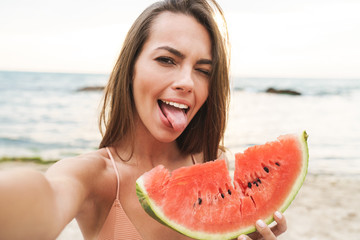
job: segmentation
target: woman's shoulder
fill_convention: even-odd
[[[45,173],[48,179],[54,179],[58,180],[60,179],[74,182],[79,183],[86,189],[91,190],[95,185],[99,181],[104,181],[111,166],[109,163],[109,159],[107,154],[106,149],[100,149],[95,151],[90,152],[73,157],[62,159],[57,162],[50,167]]]
[[[60,171],[64,173],[65,172],[77,172],[75,171],[87,172],[84,170],[88,170],[95,169],[100,170],[106,167],[107,157],[107,153],[105,149],[98,149],[98,150],[82,154],[77,156],[65,158],[60,160],[50,167],[48,171],[46,172],[55,172]]]

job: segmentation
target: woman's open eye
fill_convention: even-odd
[[[168,64],[175,65],[175,62],[172,58],[168,57],[159,57],[155,59],[157,61],[164,64]]]

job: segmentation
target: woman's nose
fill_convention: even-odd
[[[185,68],[174,82],[173,87],[175,90],[183,92],[187,92],[191,93],[192,92],[194,87],[194,83],[192,73],[192,71],[188,69],[187,71]]]

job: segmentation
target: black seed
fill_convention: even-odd
[[[252,185],[249,181],[248,183],[248,187],[251,188],[252,188]]]
[[[257,182],[261,184],[261,180],[258,178],[257,177]]]
[[[280,166],[280,164],[278,162],[274,163],[278,166]]]
[[[269,169],[266,167],[264,167],[264,171],[268,173],[269,173]]]
[[[200,206],[202,202],[202,199],[200,198],[198,198],[198,202]]]
[[[255,184],[258,188],[258,184],[257,181],[254,181],[253,184]]]
[[[226,196],[222,193],[221,192],[221,197],[224,198]]]
[[[230,196],[232,194],[229,188],[228,193]]]

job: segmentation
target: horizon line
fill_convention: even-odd
[[[358,77],[320,77],[302,76],[304,77],[298,76],[290,76],[286,75],[280,76],[276,76],[246,75],[239,75],[231,74],[230,72],[230,79],[235,79],[233,78],[242,79],[299,79],[320,80],[339,80],[343,79],[344,80],[359,80],[360,76]],[[24,73],[29,73],[50,74],[69,74],[90,75],[106,75],[110,76],[111,75],[111,71],[107,73],[106,72],[78,71],[50,71],[46,70],[42,71],[36,70],[8,70],[0,69],[0,72]]]

